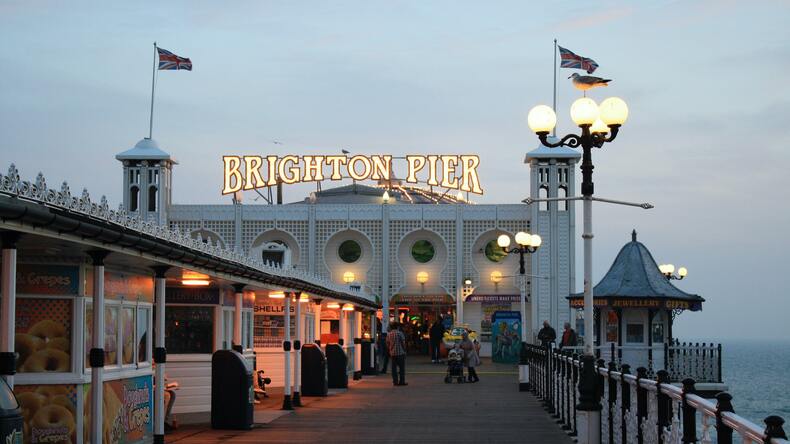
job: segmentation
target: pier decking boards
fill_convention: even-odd
[[[533,394],[518,391],[517,371],[514,366],[493,364],[488,360],[478,370],[482,382],[474,384],[444,384],[445,365],[431,364],[423,357],[408,357],[407,362],[407,387],[393,387],[390,375],[369,376],[350,387],[348,391],[323,398],[304,398],[310,402],[305,406],[265,424],[258,425],[251,431],[212,430],[207,428],[198,431],[193,425],[166,437],[166,441],[184,444],[286,442],[370,442],[381,443],[392,442],[533,443],[540,444],[569,443],[573,442],[546,412]]]

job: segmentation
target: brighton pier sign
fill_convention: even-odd
[[[392,173],[393,155],[356,155],[349,157],[345,155],[270,156],[257,156],[253,155],[237,156],[223,156],[224,182],[222,194],[229,194],[244,190],[250,190],[274,186],[279,183],[288,184],[350,178],[357,181],[371,180],[385,180],[396,177]],[[479,194],[483,194],[477,170],[480,161],[477,155],[408,155],[402,158],[406,164],[406,183],[420,183]]]

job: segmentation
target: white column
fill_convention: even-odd
[[[303,336],[302,331],[302,320],[300,296],[297,292],[296,294],[295,321],[295,328],[296,336],[294,344],[294,369],[293,380],[294,384],[293,395],[293,406],[301,406],[300,390],[301,368],[301,356],[300,349]]]
[[[291,399],[291,347],[290,324],[290,308],[292,292],[286,292],[284,300],[284,339],[283,346],[284,354],[283,358],[284,366],[284,397],[282,409],[285,410],[293,410]]]
[[[240,347],[242,351],[239,352],[243,354],[242,335],[242,322],[243,300],[243,284],[234,284],[235,298],[235,310],[234,314],[233,345]]]
[[[339,322],[338,335],[339,339],[343,341],[342,347],[345,352],[345,347],[347,347],[347,343],[346,332],[347,328],[346,323],[346,319],[345,310],[342,310],[342,304],[339,313]]]
[[[107,252],[103,251],[95,251],[90,253],[93,260],[93,275],[94,281],[93,288],[94,292],[92,306],[92,348],[90,354],[91,368],[91,426],[90,435],[92,443],[101,444],[103,437],[103,379],[105,330],[104,277],[104,262]]]
[[[321,304],[322,300],[320,299],[315,299],[314,312],[314,342],[320,343],[321,335],[321,316],[322,308]]]
[[[370,329],[370,340],[372,341],[372,345],[370,345],[370,368],[376,369],[375,363],[375,359],[377,342],[376,338],[378,333],[377,328],[377,321],[376,312],[375,310],[371,312],[370,317],[371,328]]]
[[[389,249],[390,245],[389,232],[389,206],[385,203],[382,207],[382,245],[381,249],[382,261],[382,285],[381,289],[382,319],[382,327],[385,332],[389,330],[389,316],[390,282]]]
[[[0,352],[3,357],[3,366],[6,366],[3,377],[12,389],[14,385],[15,358],[14,354],[16,282],[17,257],[16,242],[18,235],[14,233],[4,233],[2,241],[2,270],[0,278],[2,282],[1,294],[2,302],[0,308]]]
[[[355,329],[354,336],[354,348],[355,352],[354,361],[354,376],[357,380],[361,378],[362,362],[362,346],[361,342],[362,332],[362,315],[361,308],[358,307],[357,311],[354,312],[354,325]]]
[[[154,360],[156,364],[155,373],[154,412],[154,442],[164,444],[164,439],[165,404],[164,400],[165,378],[166,359],[165,340],[165,296],[166,282],[165,273],[168,267],[156,267],[155,270],[155,333],[155,339]]]
[[[462,206],[457,204],[456,209],[455,255],[456,259],[456,277],[455,281],[456,285],[456,323],[460,325],[464,323],[464,290],[463,281],[464,283],[463,268],[464,264],[463,261],[464,257],[463,246],[463,232],[464,228]]]

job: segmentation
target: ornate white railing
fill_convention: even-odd
[[[717,393],[715,403],[696,395],[694,379],[683,379],[681,388],[670,383],[668,371],[662,370],[656,372],[656,379],[649,378],[645,367],[639,367],[634,375],[627,364],[619,366],[612,361],[606,367],[601,359],[597,364],[598,390],[601,404],[600,443],[605,444],[651,444],[710,443],[729,444],[733,443],[733,435],[737,435],[742,443],[790,444],[783,429],[784,420],[778,416],[770,416],[764,419],[764,428],[734,413],[731,394],[724,392]],[[527,344],[523,352],[530,368],[530,388],[543,402],[549,412],[553,414],[570,434],[575,435],[577,430],[577,414],[576,410],[581,363],[579,355]]]
[[[277,277],[297,279],[333,292],[375,301],[374,297],[358,288],[340,285],[320,277],[295,268],[283,268],[276,264],[261,261],[213,243],[210,239],[195,238],[177,228],[174,229],[148,221],[143,220],[126,212],[121,204],[117,210],[110,209],[106,197],[102,196],[98,202],[93,202],[87,189],[84,189],[79,197],[72,195],[68,183],[64,181],[59,190],[48,188],[45,178],[40,172],[34,181],[21,180],[17,168],[11,163],[6,175],[0,174],[0,194],[90,217],[108,223],[154,237],[161,240],[174,243],[182,247],[208,254],[224,261],[251,268]]]

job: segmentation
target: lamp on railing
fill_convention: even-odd
[[[520,304],[520,315],[521,335],[522,349],[526,343],[527,334],[526,321],[526,278],[525,255],[535,253],[540,247],[542,243],[541,237],[537,234],[531,235],[525,232],[518,232],[515,236],[516,247],[510,248],[511,240],[507,234],[500,235],[497,239],[497,244],[506,254],[519,254],[520,294],[519,298]],[[525,391],[529,389],[528,379],[529,379],[527,362],[525,353],[521,353],[519,363],[519,391]],[[491,279],[496,284],[495,277],[492,272]],[[501,272],[498,278],[501,281]]]
[[[674,274],[675,270],[675,266],[672,264],[663,264],[658,266],[660,271],[668,280],[681,280],[687,276],[688,272],[687,268],[683,267],[679,267],[677,270],[677,275]]]

